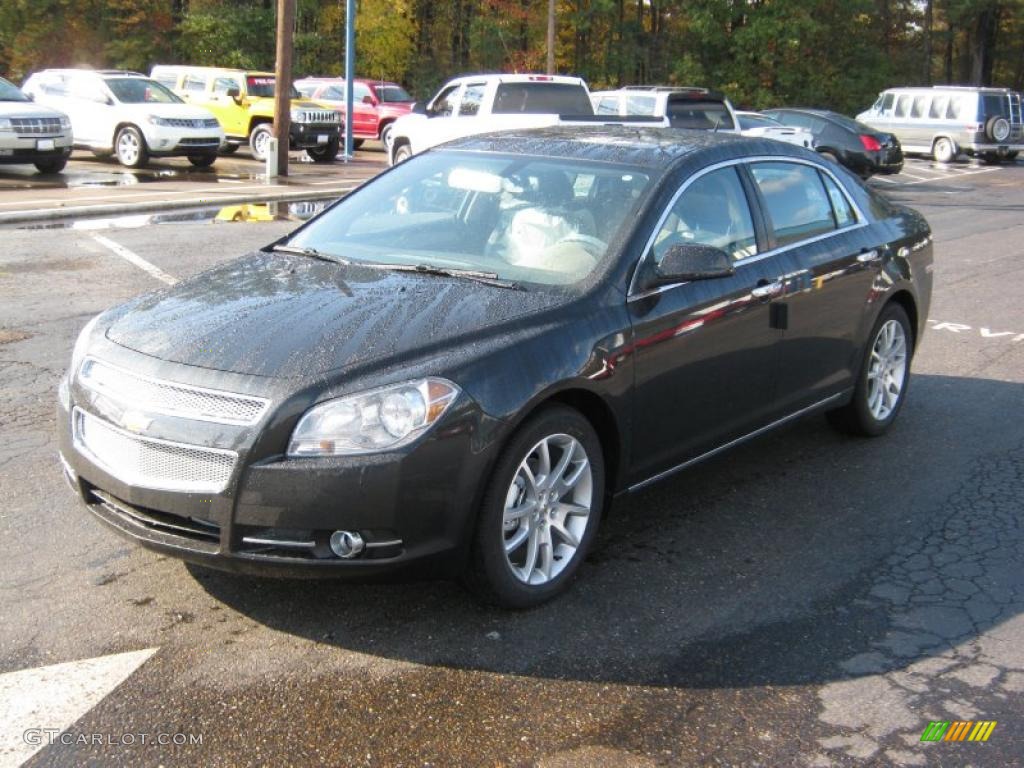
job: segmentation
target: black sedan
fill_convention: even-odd
[[[875,436],[889,429],[905,401],[912,353],[924,329],[931,291],[932,240],[924,218],[877,196],[846,171],[803,147],[699,131],[594,127],[497,134],[460,140],[401,163],[265,249],[105,312],[83,329],[59,392],[60,449],[67,478],[91,512],[116,531],[154,550],[213,567],[248,573],[366,577],[398,573],[458,575],[485,598],[509,606],[532,606],[563,590],[584,558],[610,502],[799,416],[826,411],[837,426]]]
[[[896,174],[902,170],[904,158],[900,142],[894,134],[879,131],[842,114],[825,110],[779,108],[764,111],[765,114],[789,126],[804,128],[812,133],[816,150],[828,159],[841,164],[863,178],[867,178],[874,174]]]

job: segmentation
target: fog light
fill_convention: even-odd
[[[344,531],[335,531],[330,538],[329,544],[332,551],[339,557],[345,559],[351,559],[361,554],[365,547],[365,543],[363,538],[358,532]]]

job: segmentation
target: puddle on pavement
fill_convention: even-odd
[[[67,170],[59,174],[49,175],[39,175],[27,171],[23,173],[0,173],[0,191],[18,189],[78,189],[126,187],[158,182],[177,181],[216,184],[235,184],[264,181],[264,177],[260,173],[221,172],[216,167],[203,169],[189,168],[149,168],[134,170],[120,169],[115,166],[110,169],[98,168]]]
[[[25,230],[69,229],[87,231],[118,229],[132,229],[161,224],[208,222],[215,223],[255,223],[279,221],[304,222],[325,209],[333,200],[254,203],[186,209],[160,213],[123,215],[114,217],[76,219],[22,224],[15,228]]]

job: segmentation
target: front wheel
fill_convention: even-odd
[[[913,353],[913,334],[907,314],[899,304],[891,303],[883,309],[871,333],[853,396],[849,404],[828,414],[833,424],[844,431],[865,436],[878,436],[884,434],[895,420],[904,402],[909,382],[910,364]]]
[[[65,167],[68,159],[62,158],[57,159],[50,159],[38,161],[34,163],[35,166],[40,173],[47,174],[53,174],[61,172]]]
[[[264,161],[267,157],[269,142],[272,137],[272,126],[268,123],[261,123],[254,127],[250,134],[249,141],[251,151],[253,155],[257,160]]]
[[[188,159],[191,164],[196,167],[203,168],[210,167],[217,159],[217,154],[204,154],[202,155],[194,155],[188,156]]]
[[[597,530],[604,501],[604,464],[600,441],[591,424],[577,411],[562,405],[545,409],[524,424],[506,447],[486,488],[474,541],[471,562],[466,578],[468,586],[489,602],[509,608],[527,608],[543,603],[565,590],[587,554]]]
[[[403,143],[394,150],[393,157],[393,165],[397,165],[411,158],[413,153],[409,144]]]
[[[386,151],[390,152],[393,139],[392,133],[393,127],[393,123],[389,123],[383,127],[380,132],[380,139]]]
[[[333,162],[337,156],[340,148],[340,139],[333,138],[323,145],[306,149],[306,153],[314,162],[321,163]]]
[[[138,128],[131,126],[126,126],[119,131],[115,139],[115,150],[118,160],[124,167],[137,168],[145,165],[148,160],[148,152],[144,138]]]
[[[936,140],[933,149],[933,156],[936,161],[942,163],[950,163],[956,158],[956,149],[951,140],[943,137]]]

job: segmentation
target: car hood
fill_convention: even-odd
[[[202,120],[213,118],[213,114],[205,109],[185,104],[170,103],[166,104],[156,103],[145,103],[143,104],[122,104],[121,107],[135,115],[147,116],[152,115],[163,118]]]
[[[65,116],[64,113],[57,110],[32,101],[22,102],[5,101],[0,103],[0,117],[8,118],[59,117]]]
[[[139,297],[113,312],[105,334],[110,341],[158,359],[217,370],[268,377],[309,379],[331,371],[375,361],[388,365],[400,362],[406,357],[448,353],[460,338],[468,343],[499,331],[512,320],[563,303],[567,295],[556,292],[511,290],[462,279],[345,266],[289,254],[257,252],[159,292]]]

